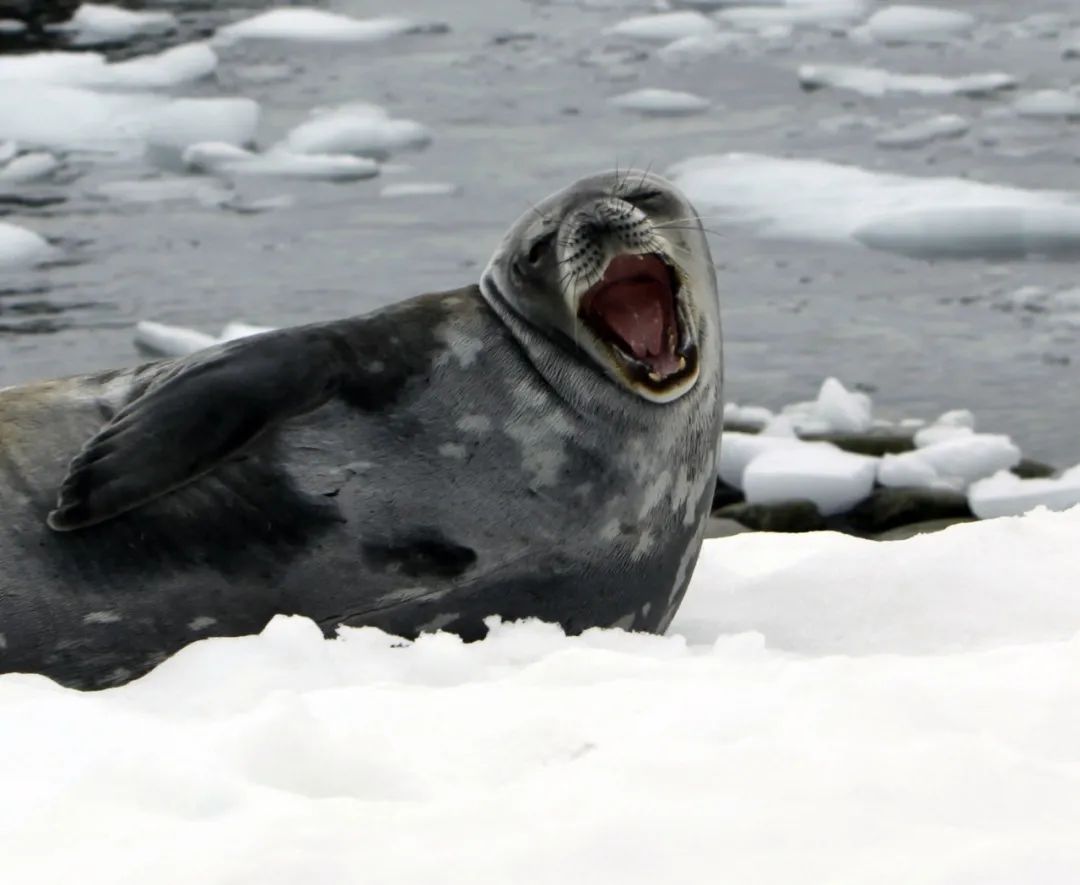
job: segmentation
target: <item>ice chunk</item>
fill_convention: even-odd
[[[788,0],[778,4],[733,4],[733,8],[720,10],[715,17],[723,23],[759,31],[765,29],[788,26],[830,26],[841,25],[861,19],[865,15],[868,5],[867,0]]]
[[[417,23],[406,18],[390,17],[358,19],[317,9],[307,8],[282,7],[270,10],[219,29],[214,42],[226,44],[241,40],[272,40],[338,43],[355,43],[376,42],[409,33],[417,29]]]
[[[650,42],[665,43],[687,37],[709,34],[717,30],[717,24],[702,13],[695,11],[677,11],[629,18],[607,29],[608,34]]]
[[[728,423],[746,424],[760,427],[765,425],[773,419],[774,415],[773,411],[765,407],[759,406],[740,406],[734,403],[726,403],[724,410],[724,420]]]
[[[379,193],[381,197],[390,199],[397,198],[436,196],[451,196],[461,193],[461,188],[453,183],[439,182],[409,182],[384,186]]]
[[[43,263],[56,255],[56,251],[42,236],[31,230],[6,222],[0,221],[0,268],[11,269]]]
[[[797,439],[783,436],[767,436],[738,432],[727,432],[722,435],[720,446],[719,474],[725,483],[736,488],[742,489],[745,470],[757,457],[773,449],[809,445]]]
[[[145,136],[150,157],[155,162],[167,168],[174,168],[182,164],[182,155],[187,148],[201,142],[221,142],[236,146],[253,143],[260,114],[259,104],[248,98],[189,98],[176,100],[150,114],[145,123]]]
[[[649,116],[684,116],[704,112],[710,105],[709,101],[693,94],[679,91],[653,88],[646,88],[616,96],[608,100],[612,105],[621,110],[637,112]]]
[[[1039,479],[1022,479],[1008,471],[1002,471],[972,484],[968,491],[969,507],[981,519],[1020,515],[1040,506],[1056,511],[1069,509],[1080,503],[1080,465],[1065,471],[1059,478]]]
[[[1075,119],[1080,118],[1080,97],[1073,93],[1060,90],[1048,89],[1033,92],[1018,97],[1014,103],[1013,108],[1022,116],[1041,118],[1056,118]]]
[[[913,440],[916,448],[923,448],[945,440],[972,435],[973,429],[969,427],[934,424],[923,428],[914,433]]]
[[[953,114],[945,114],[928,118],[879,133],[874,140],[879,146],[894,148],[912,148],[924,146],[934,141],[962,136],[970,130],[970,123],[966,118]]]
[[[60,30],[75,31],[74,44],[79,45],[89,45],[102,43],[125,42],[138,35],[169,33],[177,28],[177,20],[173,14],[163,11],[136,11],[109,5],[82,2],[69,21],[56,27]]]
[[[61,166],[60,162],[53,154],[46,152],[30,152],[15,158],[0,168],[0,182],[15,183],[26,183],[41,180],[47,178]]]
[[[874,13],[860,30],[876,41],[888,44],[911,43],[943,43],[969,34],[975,26],[975,16],[965,12],[937,7],[906,5],[887,6]]]
[[[267,326],[255,325],[242,321],[235,320],[230,322],[224,327],[218,340],[224,342],[261,334],[275,330],[275,327]]]
[[[744,48],[748,45],[749,36],[740,33],[726,32],[714,32],[716,33],[695,34],[680,38],[660,48],[656,53],[657,57],[669,64],[682,64]]]
[[[978,480],[1019,464],[1021,457],[1020,450],[1007,436],[966,432],[966,428],[957,428],[957,434],[925,445],[915,450],[883,459],[879,480],[884,485],[903,485],[895,479],[903,472],[926,474],[927,467],[934,471],[938,479],[954,487],[963,488]]]
[[[877,482],[884,486],[902,488],[926,488],[955,487],[942,479],[931,465],[922,459],[892,454],[885,454],[878,463]]]
[[[346,155],[297,154],[278,148],[259,154],[226,143],[209,142],[192,145],[181,155],[184,166],[191,170],[227,176],[260,176],[335,181],[354,181],[375,177],[379,171],[378,163],[370,159]]]
[[[830,430],[843,433],[863,433],[870,429],[872,422],[872,412],[870,400],[864,394],[852,393],[846,390],[836,378],[828,378],[822,383],[816,403],[818,416],[828,424]]]
[[[217,339],[210,335],[187,328],[148,321],[139,321],[135,329],[135,342],[138,347],[152,354],[169,357],[185,356],[217,343]]]
[[[742,485],[749,503],[771,503],[796,499],[811,500],[824,516],[835,515],[849,510],[871,494],[877,471],[877,459],[842,451],[833,446],[822,443],[802,443],[765,452],[752,459],[745,469]]]
[[[138,88],[166,88],[206,77],[216,69],[217,56],[206,43],[192,43],[175,47],[157,54],[141,56],[130,60],[110,63],[99,53],[42,52],[0,59],[0,81],[7,80],[78,86]]]
[[[290,151],[298,153],[335,154],[352,154],[381,160],[396,152],[422,149],[431,143],[431,133],[427,128],[413,120],[391,118],[384,108],[375,105],[355,103],[318,113],[309,120],[297,126],[287,134],[281,146]]]
[[[811,64],[798,67],[798,77],[801,85],[807,89],[829,87],[843,89],[874,97],[892,93],[907,93],[931,96],[962,95],[974,97],[988,95],[1017,87],[1018,81],[1013,75],[997,72],[950,76],[896,73],[877,68],[829,64]]]

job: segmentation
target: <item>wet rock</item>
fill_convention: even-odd
[[[902,526],[944,519],[968,519],[973,518],[965,493],[948,489],[908,487],[879,487],[864,501],[845,516],[854,533],[873,535]]]
[[[710,517],[707,522],[704,538],[721,538],[753,531],[752,529],[732,519]]]
[[[904,525],[881,533],[875,536],[874,540],[885,541],[894,541],[905,540],[918,535],[940,531],[953,525],[975,521],[975,517],[963,518],[944,518]]]
[[[836,433],[808,433],[799,436],[806,441],[822,441],[829,442],[844,450],[852,453],[880,457],[886,454],[898,454],[914,449],[913,434],[888,428],[879,430],[873,429],[865,433],[854,434]]]
[[[1053,466],[1031,459],[1023,458],[1020,463],[1011,469],[1011,472],[1023,479],[1030,479],[1047,478],[1052,476],[1058,471]]]
[[[745,499],[741,490],[724,482],[722,479],[718,479],[714,491],[711,510],[716,511],[728,505],[741,502]]]
[[[713,513],[714,518],[733,520],[750,529],[760,531],[793,533],[823,530],[826,526],[826,521],[814,503],[806,500],[792,500],[767,504],[735,503],[722,508]]]

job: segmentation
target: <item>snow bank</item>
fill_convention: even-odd
[[[801,85],[808,89],[828,87],[844,89],[873,97],[894,93],[933,96],[961,95],[975,97],[988,95],[1017,87],[1018,81],[1013,75],[998,72],[971,74],[953,77],[928,74],[902,74],[878,68],[831,64],[800,65],[797,74]]]
[[[415,31],[417,23],[404,18],[390,17],[358,19],[317,9],[284,7],[271,10],[220,28],[214,38],[215,42],[225,45],[244,40],[274,40],[337,43],[357,43],[376,42]]]
[[[8,222],[0,221],[0,269],[11,269],[39,264],[54,256],[55,251],[42,236],[35,232]]]
[[[380,106],[364,103],[352,103],[335,108],[318,111],[308,120],[291,130],[282,141],[281,148],[297,153],[334,154],[350,154],[382,160],[397,152],[422,149],[431,143],[431,133],[425,126],[413,120],[393,118]]]
[[[1064,510],[1080,504],[1080,465],[1063,472],[1060,477],[1044,479],[1022,479],[1007,471],[1002,471],[975,483],[968,489],[968,501],[973,513],[982,519],[1021,515],[1037,507],[1045,507],[1051,510]]]
[[[496,625],[485,641],[468,645],[442,634],[405,644],[372,630],[350,630],[328,642],[308,620],[276,618],[260,636],[199,642],[130,686],[87,695],[60,689],[38,676],[0,676],[0,847],[5,879],[20,885],[153,883],[433,882],[616,883],[697,882],[716,877],[759,885],[831,882],[946,885],[979,882],[1071,883],[1080,869],[1080,740],[1080,612],[1075,550],[1080,514],[1071,512],[960,526],[904,542],[880,544],[832,534],[739,536],[706,543],[687,601],[666,639],[604,630],[573,638],[538,623]]]
[[[702,13],[694,11],[680,11],[633,17],[625,20],[607,29],[606,33],[610,35],[657,43],[665,43],[687,37],[706,35],[717,30],[717,24]]]
[[[703,112],[708,109],[710,102],[706,99],[690,93],[664,89],[646,88],[619,95],[608,99],[611,105],[621,110],[635,112],[648,116],[685,116]]]
[[[754,223],[764,235],[815,240],[850,241],[915,257],[982,257],[1009,258],[1037,255],[1069,256],[1080,252],[1080,203],[1073,194],[1022,189],[955,178],[926,178],[878,172],[819,160],[791,159],[735,153],[693,158],[674,165],[667,173],[702,211],[715,215],[719,209],[733,220]]]
[[[916,43],[944,43],[969,34],[974,28],[976,21],[974,16],[966,12],[929,6],[897,5],[883,8],[871,15],[859,32],[879,42],[889,44]]]

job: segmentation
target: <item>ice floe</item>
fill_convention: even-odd
[[[869,67],[832,64],[807,64],[799,67],[797,73],[800,84],[807,89],[830,87],[848,90],[873,97],[894,93],[934,96],[961,95],[973,97],[988,95],[1017,87],[1018,81],[1015,76],[1001,72],[995,72],[948,76],[929,74],[907,74]]]
[[[395,17],[359,19],[314,8],[282,7],[273,9],[220,28],[213,39],[215,43],[226,45],[243,40],[273,40],[336,43],[357,43],[376,42],[412,32],[419,26],[410,19]]]
[[[438,196],[453,196],[461,193],[461,187],[455,184],[446,182],[404,182],[384,186],[380,191],[380,196],[387,199]]]
[[[677,11],[629,18],[607,29],[606,33],[616,36],[657,43],[666,43],[683,38],[709,34],[717,30],[717,24],[711,19],[698,11]]]
[[[37,151],[19,155],[0,165],[0,182],[7,183],[26,183],[38,181],[48,178],[62,166],[60,160],[52,154],[47,152]]]
[[[364,103],[351,103],[335,108],[318,111],[308,120],[293,128],[281,142],[281,147],[295,153],[350,154],[382,160],[397,152],[422,149],[430,144],[432,137],[429,129],[415,120],[392,118],[382,106]]]
[[[1053,118],[1080,119],[1080,96],[1074,93],[1061,90],[1047,89],[1032,92],[1019,96],[1013,103],[1014,108],[1021,116],[1040,118]]]
[[[812,240],[854,240],[865,245],[916,257],[980,257],[1013,258],[1034,255],[1071,255],[1080,252],[1080,204],[1074,194],[1023,189],[956,178],[925,178],[880,172],[818,160],[776,158],[749,154],[726,154],[688,159],[668,169],[668,174],[702,210],[714,215],[720,209],[734,221],[752,223],[762,234]]]
[[[861,28],[857,29],[857,34],[866,36],[878,42],[889,44],[914,43],[944,43],[969,34],[974,29],[976,22],[975,16],[967,12],[939,7],[907,5],[894,5],[880,9],[873,13]]]
[[[921,446],[913,451],[895,455],[886,455],[881,459],[877,480],[883,486],[913,486],[950,487],[962,490],[975,481],[1015,466],[1022,460],[1020,450],[1007,436],[959,431],[947,438]]]
[[[722,9],[715,14],[716,19],[726,25],[757,30],[779,27],[806,26],[840,26],[861,20],[865,16],[869,6],[867,0],[786,0],[778,3],[763,3],[733,4],[731,8]]]
[[[248,145],[254,141],[260,115],[259,103],[249,98],[235,97],[178,98],[148,114],[142,123],[148,154],[153,162],[166,168],[182,167],[182,156],[186,149],[201,142],[220,142],[236,146]]]
[[[123,42],[140,35],[169,33],[177,28],[177,18],[167,11],[147,11],[126,9],[116,6],[84,2],[80,4],[71,19],[56,29],[74,32],[73,42],[77,45],[91,45]]]
[[[826,443],[799,443],[794,445],[776,447],[757,456],[746,466],[742,478],[742,488],[749,504],[764,504],[793,500],[807,500],[812,502],[824,517],[846,512],[871,494],[874,486],[878,463],[876,458],[846,452]]]
[[[981,519],[988,519],[1023,514],[1037,507],[1044,507],[1055,511],[1068,509],[1080,504],[1080,465],[1063,472],[1058,478],[1022,479],[1008,471],[1002,471],[973,484],[968,491],[968,502],[973,512]]]
[[[330,181],[355,181],[375,177],[379,172],[379,166],[374,160],[350,155],[303,154],[276,148],[260,154],[227,143],[203,142],[189,146],[182,154],[183,166],[193,171],[229,176],[258,176]]]
[[[56,250],[39,233],[8,222],[0,221],[0,268],[11,269],[31,266],[42,263],[55,256]]]
[[[645,88],[609,98],[611,105],[621,110],[633,112],[648,116],[685,116],[700,113],[708,109],[710,102],[706,99],[690,93],[665,89]]]
[[[217,344],[272,331],[273,327],[250,324],[242,321],[232,321],[227,324],[219,335],[215,336],[190,328],[150,321],[139,321],[135,327],[134,342],[139,349],[154,356],[165,357],[182,357]]]
[[[0,81],[8,80],[23,83],[30,81],[63,85],[138,89],[143,88],[169,88],[209,76],[216,68],[218,61],[216,53],[205,43],[191,43],[172,48],[156,54],[145,55],[119,62],[108,62],[102,54],[90,52],[46,52],[0,58]]]
[[[670,42],[656,51],[657,57],[666,63],[673,65],[689,63],[702,59],[747,48],[749,36],[737,32],[721,31],[712,33],[690,35]]]
[[[881,132],[875,137],[875,141],[879,146],[891,148],[915,148],[924,146],[938,140],[960,137],[969,131],[970,123],[967,118],[953,114],[943,114],[923,119]]]

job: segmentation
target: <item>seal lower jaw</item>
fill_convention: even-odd
[[[578,301],[577,317],[592,335],[617,377],[642,398],[658,403],[672,402],[694,387],[699,373],[698,350],[693,333],[694,324],[683,291],[683,278],[678,268],[662,252],[642,253],[621,253],[609,261],[599,281],[582,294]]]

